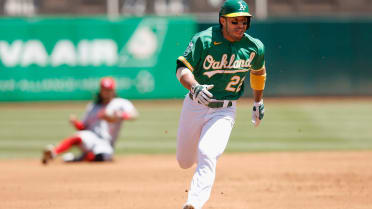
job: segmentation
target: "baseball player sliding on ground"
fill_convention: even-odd
[[[88,104],[84,119],[81,121],[77,120],[75,116],[70,116],[70,121],[75,128],[79,131],[74,135],[65,139],[56,147],[49,145],[43,152],[42,163],[46,164],[60,154],[68,150],[73,146],[77,146],[82,151],[82,155],[74,157],[72,153],[65,154],[63,158],[65,162],[90,161],[108,161],[112,160],[114,151],[114,146],[118,136],[123,120],[132,120],[137,118],[138,112],[132,103],[128,100],[116,97],[115,88],[115,82],[113,78],[109,77],[101,78],[100,85],[100,90],[95,102]]]
[[[218,26],[211,27],[206,30],[196,34],[192,39],[183,55],[177,59],[177,77],[182,85],[190,91],[185,98],[180,118],[177,140],[177,159],[181,168],[186,169],[197,163],[196,170],[192,179],[187,201],[182,209],[201,209],[209,198],[215,178],[216,164],[218,158],[224,151],[227,145],[231,131],[235,123],[236,102],[243,93],[245,86],[244,81],[250,73],[250,85],[253,90],[254,102],[253,106],[252,121],[255,126],[259,125],[264,116],[263,93],[266,77],[266,72],[264,58],[264,46],[260,41],[245,33],[250,25],[251,17],[247,3],[242,0],[226,0],[220,9]]]

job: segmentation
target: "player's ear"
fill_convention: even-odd
[[[225,25],[226,21],[226,18],[225,18],[221,16],[220,18],[219,16],[219,22],[221,25]]]

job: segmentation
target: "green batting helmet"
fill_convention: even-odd
[[[226,0],[222,6],[219,12],[219,17],[231,17],[246,16],[247,18],[248,24],[247,29],[249,29],[252,15],[249,12],[249,8],[247,3],[243,0]],[[220,24],[221,26],[221,22],[219,20]]]
[[[245,16],[249,17],[253,16],[249,13],[249,8],[247,3],[243,0],[226,0],[222,6],[219,13],[219,16],[228,17],[232,17]]]

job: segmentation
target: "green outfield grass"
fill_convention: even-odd
[[[342,150],[353,150],[372,149],[372,99],[350,99],[335,98],[326,100],[310,99],[265,99],[265,118],[260,127],[254,128],[250,122],[251,112],[251,101],[241,101],[238,106],[237,119],[226,152],[235,152],[278,151]],[[0,158],[18,158],[39,157],[42,149],[47,144],[56,144],[62,139],[74,133],[73,129],[67,121],[71,113],[82,116],[86,102],[62,103],[0,103]],[[125,123],[116,148],[116,154],[149,153],[175,153],[176,147],[176,137],[179,116],[182,104],[182,100],[173,100],[169,101],[134,101],[140,113],[140,117],[137,121]]]

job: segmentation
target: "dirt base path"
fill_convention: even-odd
[[[0,209],[180,209],[186,199],[188,186],[195,168],[185,170],[179,169],[174,155],[134,155],[117,157],[113,163],[90,163],[64,164],[58,159],[47,166],[42,166],[38,160],[0,160]],[[210,199],[203,209],[368,209],[372,208],[372,152],[325,152],[224,154],[218,162],[216,182]]]

